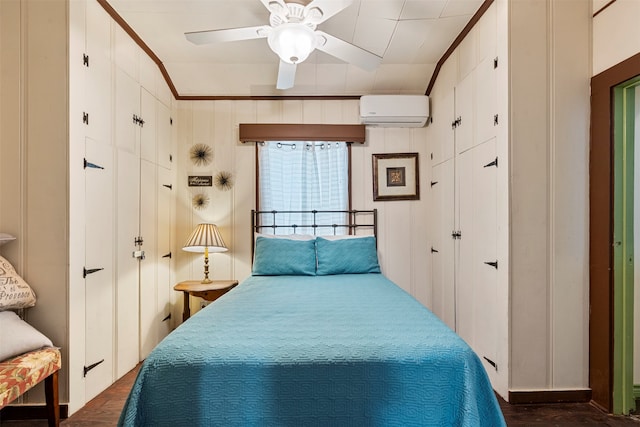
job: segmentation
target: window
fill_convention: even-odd
[[[279,214],[278,223],[299,224],[300,228],[285,230],[277,230],[277,234],[292,234],[290,233],[323,235],[332,234],[348,234],[342,229],[335,230],[331,227],[313,229],[304,225],[314,224],[345,224],[349,217],[343,213],[326,213],[313,215],[290,211],[302,211],[321,210],[344,211],[349,209],[349,150],[346,142],[312,141],[266,141],[258,144],[259,192],[259,210],[270,211],[291,212]],[[269,224],[270,219],[265,217],[263,223]]]
[[[322,193],[328,188],[326,182],[339,182],[340,188],[346,188],[346,203],[343,196],[339,197],[343,204],[341,210],[350,209],[350,143],[365,143],[365,125],[343,124],[281,124],[277,123],[257,124],[240,123],[239,128],[239,138],[241,142],[257,142],[257,179],[256,206],[260,211],[288,208],[294,205],[280,207],[270,203],[271,194],[275,194],[274,200],[286,191],[279,188],[285,183],[285,177],[289,176],[288,183],[302,180],[300,172],[296,178],[291,174],[292,166],[280,162],[280,175],[272,179],[275,173],[262,171],[266,166],[260,158],[264,146],[266,154],[274,151],[267,151],[266,147],[272,148],[271,143],[275,143],[276,149],[280,143],[280,149],[292,148],[289,144],[296,144],[295,150],[306,150],[306,144],[312,145],[309,156],[314,162],[303,161],[306,166],[304,177],[310,169],[315,173],[320,171],[316,161],[324,151],[322,144],[334,144],[338,141],[342,151],[346,157],[346,170],[339,173],[334,170],[317,174],[317,181]],[[277,223],[300,224],[301,228],[296,228],[295,233],[302,234],[350,234],[350,228],[311,228],[302,226],[313,223],[313,217],[307,216],[289,220],[278,217]],[[325,195],[321,200],[322,206],[313,206],[309,203],[321,196],[309,195],[306,189],[298,191],[305,202],[302,210],[328,210],[332,207],[324,205]],[[316,218],[315,224],[348,224],[348,216],[333,218]],[[264,225],[273,224],[274,219],[267,214],[263,214],[255,220]],[[294,230],[277,229],[277,234],[292,234]],[[261,185],[264,176],[269,176],[270,184]],[[337,194],[343,194],[336,191],[329,191],[333,197]],[[265,195],[261,194],[261,188],[265,188]],[[263,227],[262,232],[269,232],[267,228]],[[338,147],[332,145],[329,151]],[[279,152],[275,153],[284,154],[286,150]],[[298,151],[298,156],[303,156]],[[331,153],[328,157],[335,156]]]

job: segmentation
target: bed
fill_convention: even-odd
[[[505,424],[495,396],[481,362],[469,346],[427,309],[378,271],[375,236],[348,239],[306,238],[276,239],[259,235],[255,243],[254,274],[228,293],[193,316],[164,339],[143,363],[119,420],[121,426],[349,426],[500,426]],[[296,274],[274,274],[287,271],[292,268]],[[313,247],[313,270],[309,265]]]

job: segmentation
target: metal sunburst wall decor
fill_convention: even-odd
[[[209,205],[210,199],[206,194],[202,193],[197,193],[199,194],[194,195],[192,199],[192,204],[195,209],[200,210],[204,209]]]
[[[194,165],[199,166],[207,166],[212,162],[213,158],[213,149],[209,145],[203,144],[194,144],[190,149],[190,158]]]
[[[226,191],[230,190],[233,186],[233,176],[230,172],[224,171],[220,171],[215,177],[214,182],[216,187],[220,190]]]

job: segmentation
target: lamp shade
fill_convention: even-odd
[[[191,234],[182,249],[186,251],[204,253],[208,248],[208,252],[224,252],[228,250],[220,234],[216,225],[212,224],[208,224],[199,224],[198,225]]]
[[[268,43],[272,50],[279,56],[281,60],[290,64],[296,64],[304,61],[316,47],[316,38],[313,30],[306,25],[294,23],[277,26],[268,36]]]

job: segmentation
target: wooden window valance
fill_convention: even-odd
[[[275,123],[273,124],[239,124],[239,138],[241,142],[278,141],[341,141],[355,143],[365,143],[365,125],[327,124],[283,124]]]

